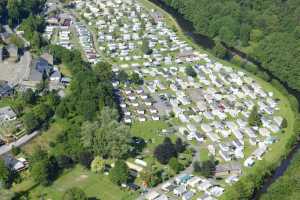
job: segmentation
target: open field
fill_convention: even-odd
[[[33,152],[33,151],[36,146],[40,146],[47,149],[50,141],[55,141],[56,138],[58,134],[65,130],[68,125],[66,120],[61,119],[57,121],[56,121],[50,125],[50,128],[24,146],[22,148],[25,152],[29,154]]]
[[[68,189],[72,187],[78,187],[84,190],[89,198],[100,200],[132,200],[136,198],[135,194],[128,191],[124,191],[117,186],[110,182],[107,176],[100,174],[95,174],[87,170],[80,166],[76,166],[75,168],[64,172],[64,174],[58,178],[50,187],[34,186],[32,180],[25,181],[18,185],[13,188],[15,192],[27,190],[31,188],[30,193],[30,198],[35,199],[42,195],[49,200],[57,200],[62,199],[64,192]]]

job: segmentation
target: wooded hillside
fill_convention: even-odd
[[[233,0],[216,0],[212,1],[208,0],[163,0],[181,13],[194,24],[196,31],[222,41],[229,45],[242,49],[262,63],[262,66],[282,81],[285,82],[292,88],[300,91],[300,0]]]

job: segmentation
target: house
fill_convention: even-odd
[[[179,186],[173,190],[174,195],[178,196],[179,197],[183,195],[187,190],[187,189],[185,185],[181,185]]]
[[[12,107],[6,106],[8,107],[4,107],[0,108],[0,123],[2,122],[15,120],[17,117],[16,113],[10,108]]]
[[[53,66],[49,64],[47,60],[41,57],[37,59],[34,62],[33,66],[35,70],[39,72],[39,73],[43,75],[44,74],[46,74],[48,76],[50,75],[53,69]]]
[[[4,156],[4,161],[7,167],[14,171],[19,172],[24,170],[29,167],[28,163],[29,164],[27,160],[26,159],[21,157],[22,158],[17,158],[17,159],[11,156]]]
[[[208,192],[208,194],[213,196],[218,197],[222,195],[224,191],[224,188],[217,186],[215,186],[211,188]]]
[[[193,188],[197,186],[202,180],[200,177],[196,176],[187,181],[187,185]]]
[[[13,89],[7,82],[3,82],[1,83],[0,81],[0,99],[3,97],[7,97],[12,95],[13,93]]]
[[[231,157],[229,153],[221,150],[219,152],[220,155],[224,160],[225,161],[227,162],[231,160]]]
[[[217,165],[215,171],[215,176],[218,177],[225,177],[229,175],[231,175],[240,176],[242,173],[242,167],[240,163],[236,162],[227,162],[229,163],[221,164]]]
[[[61,78],[61,74],[59,70],[57,69],[55,70],[51,73],[50,78],[49,76],[50,81],[60,82]]]
[[[70,84],[71,80],[71,78],[67,77],[62,77],[61,79],[61,83],[65,85],[66,85]]]
[[[162,13],[157,11],[150,13],[151,16],[155,22],[156,23],[158,23],[164,19],[164,17]]]
[[[10,44],[6,46],[6,50],[7,50],[9,56],[8,61],[13,62],[17,62],[19,60],[18,49],[15,45],[11,44]]]
[[[244,166],[247,167],[251,167],[255,164],[254,157],[251,156],[247,158],[244,162]]]
[[[174,184],[170,182],[167,182],[163,184],[161,188],[162,191],[167,192],[173,191],[176,187],[175,184]]]
[[[211,185],[210,181],[206,180],[204,181],[198,185],[197,189],[200,191],[207,191],[211,186],[212,188],[212,183]]]
[[[262,156],[264,155],[267,150],[267,146],[265,144],[261,144],[263,145],[259,145],[261,146],[255,150],[252,154],[256,159],[261,160],[262,160]]]
[[[40,57],[48,62],[49,65],[53,65],[54,63],[54,59],[52,55],[48,53],[45,53],[40,56]]]
[[[182,195],[182,200],[191,200],[193,198],[194,194],[193,192],[189,191],[185,193]]]
[[[149,200],[153,200],[159,197],[161,195],[159,193],[155,191],[153,191],[149,192],[146,196],[146,199]]]
[[[157,198],[154,200],[168,200],[168,197],[164,194],[161,195]]]

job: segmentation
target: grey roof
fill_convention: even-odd
[[[0,82],[0,96],[5,96],[12,92],[12,88],[6,83],[1,84]]]
[[[8,117],[8,118],[12,118],[16,117],[16,113],[11,109],[12,108],[8,106],[6,107],[0,108],[0,122],[4,120]]]
[[[60,78],[61,77],[61,73],[58,71],[54,71],[51,75],[51,77],[56,78]]]
[[[8,44],[6,48],[9,53],[9,56],[12,57],[18,57],[18,49],[15,45],[11,44]]]
[[[224,172],[233,171],[241,171],[242,168],[240,163],[236,162],[230,162],[228,163],[220,164],[216,166],[216,173]]]
[[[29,79],[29,81],[41,81],[43,78],[43,74],[35,69],[33,67],[30,72]]]

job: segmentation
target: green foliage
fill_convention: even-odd
[[[185,68],[185,71],[187,75],[195,78],[197,75],[197,74],[194,69],[193,67],[189,66]]]
[[[253,42],[259,42],[263,37],[263,32],[261,30],[257,29],[253,29],[250,34],[250,40]]]
[[[252,126],[256,126],[260,127],[262,122],[261,121],[260,115],[259,115],[258,111],[258,107],[255,105],[252,110],[249,117],[248,122],[249,125]]]
[[[11,183],[11,179],[12,177],[11,172],[7,166],[5,164],[4,160],[0,158],[0,185],[4,187],[5,188],[9,187]]]
[[[12,147],[11,151],[14,156],[16,156],[21,153],[21,148],[20,147],[12,146]]]
[[[271,77],[269,76],[267,72],[258,71],[256,74],[256,75],[267,82],[269,82],[271,79]]]
[[[5,1],[1,1],[0,8],[0,12],[2,19],[0,20],[5,21],[7,20],[9,24],[11,27],[15,26],[19,24],[30,15],[35,15],[40,13],[43,9],[46,2],[46,0],[3,0]]]
[[[36,183],[41,184],[45,186],[50,184],[56,177],[59,171],[58,166],[55,159],[53,157],[49,157],[48,153],[44,150],[39,147],[37,147],[34,151],[30,158],[31,165],[30,166],[30,173],[32,177]]]
[[[175,173],[178,173],[184,169],[183,165],[179,162],[178,161],[177,159],[173,157],[174,158],[171,158],[168,164],[169,164],[170,168],[174,170]]]
[[[82,189],[76,187],[72,187],[74,188],[71,188],[67,190],[66,191],[63,196],[63,200],[86,200],[88,199],[85,193]]]
[[[227,51],[223,45],[218,41],[217,41],[215,46],[213,50],[214,54],[218,57],[222,59],[224,59],[227,55]]]
[[[137,85],[142,85],[144,81],[143,80],[138,73],[134,72],[131,74],[130,80],[131,82]]]
[[[49,46],[49,50],[54,56],[55,63],[62,63],[66,65],[71,71],[73,76],[73,80],[71,83],[71,94],[61,102],[56,111],[56,114],[60,117],[64,118],[66,117],[81,116],[85,120],[93,120],[96,116],[97,111],[102,110],[106,106],[111,107],[116,107],[112,83],[111,83],[113,74],[111,70],[111,64],[103,62],[99,63],[92,69],[90,65],[82,60],[81,55],[79,51],[70,51],[62,47],[54,45]]]
[[[91,166],[91,171],[95,173],[98,173],[103,171],[105,165],[105,161],[99,156],[96,156],[94,160],[92,161]]]
[[[33,104],[35,103],[37,98],[35,93],[34,93],[32,89],[28,89],[22,94],[23,100],[26,104]]]
[[[149,46],[149,41],[146,39],[145,38],[142,42],[142,47],[141,48],[144,53],[144,54],[148,55],[152,54],[153,50],[152,52],[152,48],[151,50]]]
[[[154,151],[154,155],[157,160],[162,164],[167,164],[172,157],[177,157],[177,152],[175,146],[172,142],[170,138],[166,137],[164,140],[164,142],[156,147]]]
[[[158,185],[158,184],[162,182],[162,171],[160,170],[155,169],[151,167],[150,167],[143,170],[140,175],[142,180],[143,180],[144,184],[150,187],[154,187]]]
[[[83,124],[81,133],[84,146],[91,149],[95,155],[100,155],[103,157],[119,158],[123,158],[127,156],[129,152],[130,146],[130,132],[128,127],[116,121],[117,114],[117,110],[111,110],[106,107],[102,111],[98,121],[94,122],[86,122]]]
[[[296,0],[282,1],[277,1],[265,0],[267,1],[249,0],[242,1],[232,0],[227,1],[219,0],[210,1],[206,0],[162,0],[167,4],[176,9],[188,20],[191,21],[197,31],[204,35],[206,35],[213,39],[223,41],[229,46],[233,46],[238,48],[242,47],[251,47],[251,52],[251,56],[255,57],[262,65],[262,67],[268,71],[282,82],[294,89],[300,91],[300,69],[299,65],[300,61],[300,27],[299,21],[300,5],[300,1]],[[217,40],[214,51],[217,56],[221,58],[226,57],[224,51]],[[270,79],[264,74],[260,74],[265,79]],[[251,67],[251,71],[258,71],[256,70]],[[248,51],[250,48],[244,48]]]
[[[38,120],[35,115],[31,112],[27,113],[25,113],[23,117],[22,116],[23,122],[23,123],[28,134],[29,133],[30,133],[38,128],[40,124],[39,124]]]
[[[216,165],[215,160],[211,158],[211,159],[200,162],[195,162],[193,165],[194,171],[195,173],[199,173],[201,175],[205,177],[209,177],[213,176],[215,169]]]
[[[129,76],[124,70],[122,70],[118,73],[117,78],[118,79],[120,83],[125,83],[127,80],[128,82]]]
[[[119,160],[115,162],[115,166],[111,169],[109,176],[110,180],[115,184],[120,185],[124,183],[127,183],[129,176],[129,170],[127,165],[123,160]]]
[[[258,67],[256,65],[249,63],[247,63],[243,65],[243,68],[249,72],[255,74],[256,74],[257,70],[258,72]]]
[[[13,34],[10,38],[10,43],[14,44],[17,48],[21,49],[24,48],[24,41],[19,37],[15,34]]]

